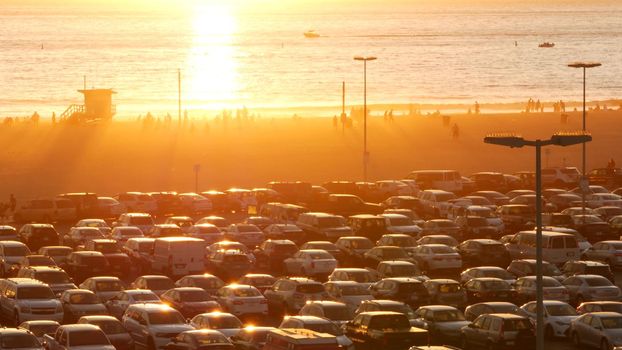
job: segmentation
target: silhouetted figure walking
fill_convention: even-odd
[[[477,100],[475,103],[475,107],[474,108],[475,110],[475,114],[479,114],[480,112],[480,106]]]
[[[452,128],[452,135],[453,139],[458,139],[459,137],[459,128],[457,124],[455,122]]]

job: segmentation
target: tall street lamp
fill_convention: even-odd
[[[537,289],[536,294],[536,312],[537,316],[536,325],[537,329],[536,340],[536,350],[544,350],[544,314],[542,278],[543,274],[542,267],[542,201],[541,168],[541,147],[550,145],[565,146],[569,146],[581,143],[584,144],[592,140],[592,136],[584,132],[557,133],[547,140],[526,140],[520,136],[508,134],[493,134],[485,137],[483,142],[514,148],[520,148],[526,146],[530,146],[535,147],[536,153],[536,258],[536,285]]]
[[[591,68],[598,67],[602,64],[598,62],[574,62],[569,64],[568,63],[568,67],[575,68],[582,68],[583,72],[583,98],[582,121],[582,131],[585,132],[586,130],[586,69]],[[588,183],[587,184],[586,167],[586,145],[587,144],[583,143],[582,150],[582,177],[580,186],[582,190],[582,214],[585,215],[586,202],[586,194]],[[586,220],[584,215],[583,220]]]
[[[364,181],[367,182],[367,174],[368,162],[369,154],[367,150],[367,117],[366,92],[366,70],[367,62],[375,60],[378,58],[371,56],[364,57],[360,56],[355,56],[353,60],[359,61],[363,61],[364,69],[364,138],[363,161],[363,173]]]

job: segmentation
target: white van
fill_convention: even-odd
[[[455,170],[421,170],[411,172],[407,177],[407,179],[415,180],[420,189],[438,189],[451,192],[461,192],[463,189],[463,185],[462,178],[459,172]]]
[[[170,276],[181,276],[195,274],[202,274],[204,271],[204,255],[206,244],[205,240],[189,237],[164,237],[155,239],[153,248],[152,261],[152,267],[155,271],[163,273]]]
[[[568,261],[580,259],[580,250],[577,238],[573,235],[564,233],[549,231],[543,231],[542,236],[543,260],[547,261],[553,264],[560,265]],[[512,259],[536,259],[536,230],[529,231],[521,231],[515,234],[514,236],[506,245]]]

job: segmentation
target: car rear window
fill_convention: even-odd
[[[505,319],[503,325],[503,330],[506,331],[515,331],[528,330],[532,328],[532,326],[530,322],[526,319],[511,319],[509,320]]]
[[[133,225],[153,225],[153,219],[150,217],[144,216],[140,216],[138,217],[133,217],[130,219],[130,223]]]
[[[599,275],[610,274],[611,272],[609,266],[586,266],[585,269],[585,274],[594,274]]]
[[[590,286],[593,287],[608,286],[612,286],[612,283],[607,279],[603,277],[601,278],[593,277],[591,278],[585,278],[586,283]]]
[[[300,284],[296,286],[296,292],[308,294],[322,293],[325,291],[323,285],[314,283],[310,283],[312,284]]]
[[[404,283],[400,283],[398,287],[398,292],[402,294],[409,293],[414,293],[418,294],[427,293],[427,290],[422,283],[418,282],[413,282],[409,283],[408,282]]]
[[[410,324],[406,316],[402,315],[380,315],[378,316],[374,316],[369,324],[369,328],[373,329],[386,330],[401,330],[410,329]]]
[[[34,335],[26,334],[10,334],[8,335],[3,335],[0,339],[0,347],[3,349],[8,349],[31,348],[40,348],[41,345]]]

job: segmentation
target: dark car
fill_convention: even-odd
[[[234,280],[249,272],[252,267],[252,264],[247,254],[244,253],[237,250],[227,250],[223,251],[218,251],[210,255],[206,263],[206,267],[210,268],[213,273],[224,281]]]
[[[493,314],[485,314],[478,317],[470,324],[466,327],[462,328],[462,348],[481,349],[485,348],[492,349],[505,349],[510,347],[518,349],[527,350],[535,349],[535,344],[536,340],[534,332],[534,325],[525,317],[514,314],[504,313],[497,313]]]
[[[378,246],[371,249],[364,254],[364,266],[372,268],[376,268],[380,262],[389,260],[394,261],[407,261],[412,263],[417,264],[415,260],[407,254],[406,250],[400,247],[394,246]]]
[[[87,278],[102,275],[106,275],[109,271],[109,265],[107,260],[101,252],[91,251],[80,251],[76,252],[72,252],[68,257],[66,262],[60,266],[64,270],[78,283],[80,283]]]
[[[216,295],[218,290],[226,284],[218,277],[207,273],[202,275],[188,275],[181,278],[175,282],[175,287],[197,287],[202,289],[206,291],[209,295],[214,296]]]
[[[518,260],[514,260],[508,265],[507,271],[517,277],[522,277],[536,274],[536,259],[520,259]],[[543,275],[548,276],[554,277],[560,281],[564,279],[562,272],[557,268],[557,266],[546,261],[543,261],[542,266],[543,271]]]
[[[262,350],[266,342],[266,338],[269,332],[275,329],[274,327],[247,327],[240,330],[239,333],[230,337],[231,341],[238,350]]]
[[[400,313],[388,311],[375,311],[373,312],[364,312],[359,314],[351,321],[345,324],[345,335],[352,340],[356,348],[372,349],[386,347],[389,343],[392,350],[407,349],[415,345],[423,345],[428,343],[428,332],[421,328],[411,327],[410,322],[406,315]]]
[[[463,263],[463,267],[490,266],[507,267],[511,261],[510,255],[506,247],[500,241],[489,239],[471,239],[463,242],[456,247],[456,249],[461,256]]]
[[[474,278],[465,283],[464,287],[467,293],[467,298],[470,303],[475,303],[491,301],[511,301],[516,299],[516,292],[508,282],[499,278],[489,277],[482,277],[480,278]]]
[[[606,240],[615,240],[619,238],[615,232],[611,230],[608,223],[607,223],[597,216],[588,214],[584,215],[579,214],[572,217],[573,221],[572,228],[576,230],[584,236],[591,243]]]
[[[279,273],[283,271],[283,261],[288,258],[292,257],[298,250],[298,248],[294,242],[290,240],[267,240],[262,243],[259,246],[253,253],[256,259],[256,267],[260,269],[264,269],[275,273]]]
[[[380,204],[385,208],[390,209],[407,209],[411,210],[419,216],[422,216],[423,212],[423,206],[420,199],[412,196],[393,196],[388,198]]]
[[[496,238],[501,235],[501,232],[495,227],[491,225],[485,217],[473,216],[469,216],[465,217],[459,217],[455,222],[462,228],[462,238],[465,239],[490,238]]]
[[[503,313],[507,313],[518,314],[519,310],[518,306],[512,303],[508,302],[483,302],[481,303],[473,304],[466,307],[465,312],[465,318],[470,321],[472,321],[482,314]]]
[[[199,330],[193,330],[185,331],[173,337],[169,343],[162,348],[166,350],[234,350],[236,349],[229,339],[222,333],[216,330],[201,329]]]
[[[104,315],[93,315],[89,316],[83,316],[76,322],[79,324],[92,324],[98,326],[106,335],[116,350],[130,350],[134,349],[134,343],[133,339],[127,330],[119,320],[112,316]]]
[[[603,276],[615,284],[615,277],[611,270],[609,265],[601,262],[593,261],[568,261],[563,265],[561,270],[565,276],[569,277],[575,275],[593,274]]]
[[[22,226],[18,232],[18,239],[27,245],[31,251],[38,251],[42,246],[59,245],[59,235],[53,225],[49,224],[27,224]]]
[[[363,266],[364,262],[364,254],[375,246],[370,239],[366,237],[354,236],[344,236],[346,237],[341,237],[334,243],[338,247],[342,254],[342,261],[353,266]]]
[[[186,318],[191,318],[201,313],[217,311],[221,311],[221,306],[203,289],[196,287],[178,287],[164,292],[160,297],[163,302],[176,309]]]
[[[430,294],[421,281],[413,278],[399,277],[394,278],[385,278],[373,284],[370,288],[370,292],[375,299],[389,299],[403,302],[413,307],[417,307],[428,304],[430,300]]]
[[[96,239],[85,242],[85,250],[98,251],[102,253],[108,262],[110,269],[109,274],[120,277],[127,276],[131,268],[131,262],[129,256],[121,251],[116,241],[111,239]]]
[[[269,274],[254,274],[250,273],[241,277],[237,282],[238,284],[255,286],[253,287],[257,288],[263,295],[263,292],[271,287],[275,283],[277,279],[273,276]]]

